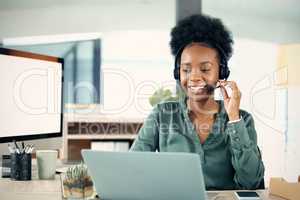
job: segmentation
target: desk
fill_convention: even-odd
[[[0,199],[7,200],[63,200],[62,195],[60,176],[57,174],[55,180],[43,180],[21,181],[12,181],[9,179],[0,179]],[[234,196],[233,191],[210,191],[207,192],[209,200],[235,200]],[[261,196],[262,200],[283,200],[282,198],[276,197],[268,194],[268,190],[258,190],[259,195]]]
[[[36,160],[33,158],[32,173],[32,181],[13,181],[8,178],[0,178],[0,199],[3,200],[65,200],[62,196],[62,189],[61,184],[60,175],[56,175],[54,180],[39,180],[37,176]],[[207,191],[208,200],[235,200],[233,191]],[[268,194],[268,190],[257,190],[262,200],[282,200],[284,199]],[[58,160],[58,167],[63,167],[62,163]]]
[[[56,176],[55,180],[43,180],[21,181],[12,181],[9,179],[0,179],[0,199],[7,200],[62,200],[62,194],[61,183],[59,175],[56,175]]]

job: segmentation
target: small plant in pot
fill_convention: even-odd
[[[63,184],[64,196],[69,199],[83,199],[92,196],[94,192],[93,187],[93,183],[91,178],[88,174],[88,172],[87,167],[83,164],[78,164],[80,165],[76,165],[69,168],[68,169],[63,180]]]

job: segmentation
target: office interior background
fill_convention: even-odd
[[[88,86],[80,87],[80,95],[70,92],[64,99],[64,104],[101,104],[104,113],[122,118],[131,117],[144,119],[150,111],[149,97],[160,87],[169,88],[175,93],[175,82],[172,75],[173,65],[173,58],[169,50],[170,30],[176,23],[176,0],[85,0],[46,1],[29,0],[25,1],[12,0],[8,1],[0,1],[0,39],[4,41],[11,41],[17,44],[73,37],[95,37],[101,39],[101,72],[94,72],[92,67],[81,66],[77,74],[77,80],[83,80]],[[201,0],[201,12],[212,16],[221,18],[227,27],[232,31],[235,43],[233,56],[229,63],[231,74],[229,79],[237,82],[242,93],[241,108],[250,112],[254,117],[258,138],[258,144],[262,151],[263,160],[266,168],[266,182],[272,177],[282,177],[294,182],[300,174],[300,128],[298,116],[300,112],[298,102],[300,98],[300,79],[296,76],[300,75],[300,3],[296,0],[269,0],[261,1],[229,0],[225,1],[217,0]],[[41,149],[62,149],[62,137],[29,141]],[[99,88],[100,94],[93,92],[88,82],[94,80],[95,73],[99,75]],[[8,152],[6,144],[0,144],[0,151],[3,155]],[[85,57],[84,53],[78,55]]]

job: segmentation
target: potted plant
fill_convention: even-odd
[[[170,89],[165,89],[161,87],[162,88],[160,88],[154,92],[154,93],[149,99],[149,103],[153,106],[154,106],[159,103],[161,102],[168,101],[174,101],[178,99],[179,97],[178,93],[176,96],[172,96],[172,93]]]
[[[91,178],[88,174],[88,172],[87,167],[83,164],[81,162],[81,164],[73,166],[68,168],[63,179],[63,187],[64,197],[68,198],[69,199],[83,199],[92,196],[94,192],[92,179]]]

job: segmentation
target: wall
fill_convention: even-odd
[[[83,1],[77,0],[70,0],[60,1],[54,0],[50,1],[48,0],[42,1],[30,0],[26,1],[10,0],[10,1],[0,1],[0,38],[7,37],[15,37],[41,35],[92,32],[99,32],[123,30],[163,29],[168,31],[175,23],[175,0],[156,1],[126,0],[87,0]],[[159,10],[163,12],[156,12]]]
[[[299,103],[300,95],[300,81],[299,77],[300,71],[300,43],[296,44],[280,45],[279,67],[287,67],[287,80],[288,80],[286,84],[288,89],[288,127],[286,143],[285,156],[285,177],[291,180],[296,181],[298,176],[300,173],[300,153],[299,149],[300,143],[300,137],[299,133],[300,129],[299,119],[300,109]]]
[[[221,18],[233,33],[235,37],[244,38],[249,38],[262,41],[284,44],[285,43],[294,43],[300,41],[300,21],[299,2],[296,0],[263,0],[265,1],[255,0],[250,1],[230,0],[223,1],[217,0],[202,0],[203,6],[203,12],[207,14]]]
[[[0,38],[13,37],[36,36],[43,35],[98,32],[102,33],[111,31],[144,30],[144,29],[169,31],[171,27],[175,24],[175,0],[156,1],[124,0],[85,0],[87,1],[76,0],[54,1],[50,0],[40,1],[32,0],[24,1],[12,0],[10,1],[0,1]],[[31,141],[27,142],[32,143],[38,148],[49,149],[60,149],[62,146],[62,138],[55,138]],[[150,41],[156,39],[149,34],[142,42],[146,42],[144,47],[152,43]],[[0,144],[0,154],[8,153],[7,144]],[[126,46],[123,50],[124,51],[131,46]],[[114,66],[108,62],[108,67]],[[167,49],[167,54],[170,52]],[[156,12],[160,10],[163,12]]]

